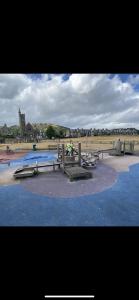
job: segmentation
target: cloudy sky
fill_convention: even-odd
[[[11,125],[18,124],[18,111],[19,107],[26,115],[26,122],[36,123],[37,122],[53,123],[58,124],[72,128],[107,128],[132,127],[139,129],[139,74],[26,74],[0,74],[0,127],[4,124]]]

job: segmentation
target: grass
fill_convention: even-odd
[[[113,147],[113,142],[118,139],[120,138],[122,142],[123,141],[134,141],[135,143],[135,150],[139,150],[139,136],[134,136],[130,135],[124,136],[126,135],[115,135],[111,136],[98,136],[84,137],[78,138],[50,140],[44,140],[38,143],[36,143],[36,148],[39,150],[47,150],[49,149],[49,145],[56,145],[59,143],[68,143],[71,139],[73,143],[76,143],[81,142],[82,144],[82,150],[95,150],[111,148]],[[9,144],[0,144],[0,149],[2,150],[6,150],[6,146],[8,145],[9,146],[11,150],[19,149],[24,150],[32,150],[33,146],[34,143],[13,143]]]

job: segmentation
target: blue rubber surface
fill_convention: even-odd
[[[0,186],[0,226],[139,226],[139,164],[135,164],[130,167],[130,171],[119,173],[117,182],[110,188],[102,192],[93,195],[70,198],[50,198],[46,196],[37,195],[25,190],[23,186],[19,185],[4,186]],[[47,152],[48,160],[53,157],[53,154]],[[32,159],[31,157],[32,153],[30,153],[25,157]]]
[[[13,160],[10,162],[11,167],[12,166],[28,164],[32,164],[36,162],[36,161],[39,162],[43,162],[51,160],[55,160],[57,157],[57,156],[56,152],[53,152],[53,153],[49,151],[32,151],[28,153],[23,157],[19,159]]]

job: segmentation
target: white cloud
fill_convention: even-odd
[[[133,79],[130,75],[127,82],[122,82],[119,76],[117,75],[110,79],[109,74],[74,74],[69,77],[69,80],[63,81],[63,74],[51,74],[51,80],[47,80],[50,78],[49,74],[43,74],[42,78],[37,80],[33,80],[28,76],[21,74],[0,74],[0,102],[1,112],[0,125],[6,123],[9,125],[14,124],[18,124],[18,108],[20,107],[26,114],[26,120],[32,122],[50,122],[64,125],[65,126],[73,128],[80,127],[89,128],[93,127],[100,128],[129,127],[134,123],[135,127],[139,127],[139,92],[135,91],[133,85]]]
[[[139,75],[129,75],[129,76],[128,80],[130,84],[135,85],[139,84]]]

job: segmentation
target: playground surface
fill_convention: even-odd
[[[50,168],[48,172],[32,178],[21,179],[15,180],[12,175],[15,170],[19,167],[26,164],[31,164],[37,162],[46,162],[56,160],[57,156],[56,151],[30,151],[19,155],[13,154],[13,157],[10,157],[10,167],[8,164],[0,163],[0,226],[139,226],[139,156],[133,155],[127,155],[120,157],[112,157],[107,154],[103,154],[103,159],[99,159],[96,169],[92,169],[93,177],[87,180],[79,180],[74,182],[70,182],[66,175],[59,170],[54,171]]]
[[[4,150],[2,150],[4,151],[0,150],[0,163],[3,163],[8,161],[17,159],[24,156],[28,151],[27,150],[15,152],[16,151],[11,151],[11,152],[7,154]]]

